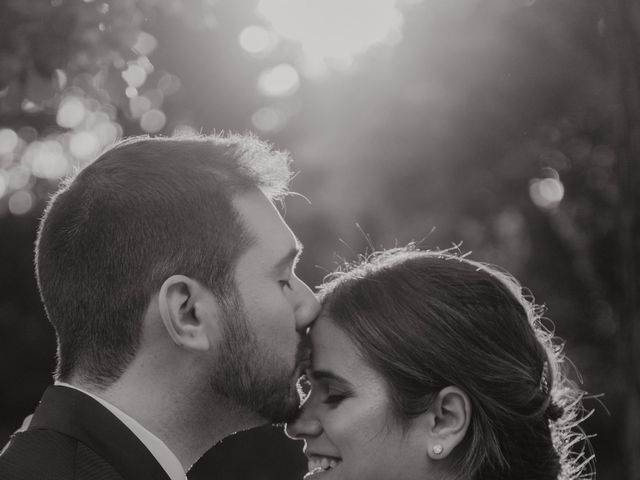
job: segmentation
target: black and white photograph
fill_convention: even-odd
[[[636,0],[0,0],[0,480],[640,480],[640,3]]]

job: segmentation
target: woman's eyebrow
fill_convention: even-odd
[[[310,370],[308,374],[314,381],[327,380],[342,384],[346,386],[350,386],[352,384],[348,380],[330,371],[324,370]]]

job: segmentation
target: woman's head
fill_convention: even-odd
[[[397,452],[385,459],[393,443],[405,442],[402,452],[430,448],[402,460],[404,466],[416,459],[416,469],[423,468],[450,478],[507,479],[556,479],[562,474],[572,478],[572,464],[567,458],[568,440],[580,397],[567,383],[561,372],[559,350],[551,343],[551,334],[539,324],[540,311],[522,295],[521,288],[511,277],[487,266],[443,252],[428,252],[407,248],[379,253],[337,275],[322,287],[323,312],[312,332],[314,363],[311,373],[315,375],[318,362],[333,365],[353,378],[355,394],[332,405],[330,389],[339,390],[334,384],[311,381],[317,388],[305,405],[300,420],[288,428],[290,432],[311,442],[313,434],[302,430],[311,425],[327,437],[322,443],[331,446],[318,453],[342,459],[341,468],[346,470],[352,460],[340,451],[343,444],[354,454],[368,452],[372,457],[367,465],[383,460],[387,466],[403,456]],[[354,449],[348,431],[341,431],[336,418],[348,409],[359,412],[372,406],[363,391],[373,380],[378,386],[379,411],[386,407],[383,435],[367,444],[382,443],[377,450]],[[350,358],[340,358],[349,347],[353,351]],[[358,426],[353,424],[351,432],[357,436]]]

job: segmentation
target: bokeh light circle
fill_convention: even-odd
[[[127,69],[122,72],[122,77],[129,86],[136,89],[142,86],[145,82],[147,78],[147,73],[144,68],[136,63],[130,63],[127,68]]]
[[[286,117],[282,111],[273,107],[263,107],[256,111],[252,116],[251,120],[254,127],[263,132],[273,133],[280,130],[284,125],[286,121]]]
[[[6,180],[4,175],[0,174],[0,198],[2,198],[5,194],[6,193],[8,188],[8,184]]]
[[[241,47],[247,52],[255,55],[268,53],[270,51],[274,48],[277,42],[273,34],[263,27],[255,25],[250,25],[242,30],[239,35],[238,40]]]
[[[267,96],[285,96],[293,94],[298,90],[300,83],[299,76],[294,67],[289,64],[283,63],[262,72],[258,79],[258,88],[261,93]]]
[[[0,155],[7,155],[13,153],[17,146],[19,142],[19,138],[17,134],[14,130],[5,128],[0,130]]]
[[[152,35],[144,31],[140,31],[137,37],[136,42],[132,48],[133,50],[141,55],[146,56],[153,52],[156,48],[158,44],[157,39]]]
[[[97,155],[101,147],[98,137],[92,131],[83,131],[72,134],[69,143],[69,150],[73,156],[80,160],[90,160]]]
[[[56,120],[59,126],[71,129],[79,126],[82,122],[87,112],[83,100],[75,96],[71,96],[63,99],[58,109]]]
[[[9,175],[9,185],[12,189],[16,190],[21,189],[27,186],[30,180],[31,176],[30,170],[26,167],[22,165],[15,165],[8,171]]]
[[[548,209],[556,207],[561,202],[564,197],[565,191],[564,186],[558,178],[545,178],[543,179],[534,179],[530,184],[529,193],[534,204],[541,208]]]
[[[24,155],[23,162],[27,162],[30,166],[32,174],[37,177],[55,180],[62,177],[67,173],[69,166],[68,160],[60,143],[54,140],[41,141],[35,142],[30,145]]]
[[[9,198],[8,206],[11,213],[15,215],[23,215],[29,212],[32,208],[34,204],[34,199],[32,193],[28,191],[24,190],[20,190],[13,193]]]
[[[143,114],[140,120],[140,125],[142,129],[148,133],[156,133],[163,129],[166,123],[166,118],[165,114],[161,111],[156,109],[152,109]]]

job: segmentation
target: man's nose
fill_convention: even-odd
[[[322,432],[322,427],[319,421],[314,418],[309,417],[306,413],[304,407],[301,415],[293,422],[285,424],[285,432],[288,437],[292,439],[304,439],[316,437]]]
[[[297,279],[298,286],[297,291],[297,298],[295,310],[296,324],[296,329],[301,332],[303,332],[312,324],[319,314],[321,307],[316,297],[308,286],[301,280]]]

